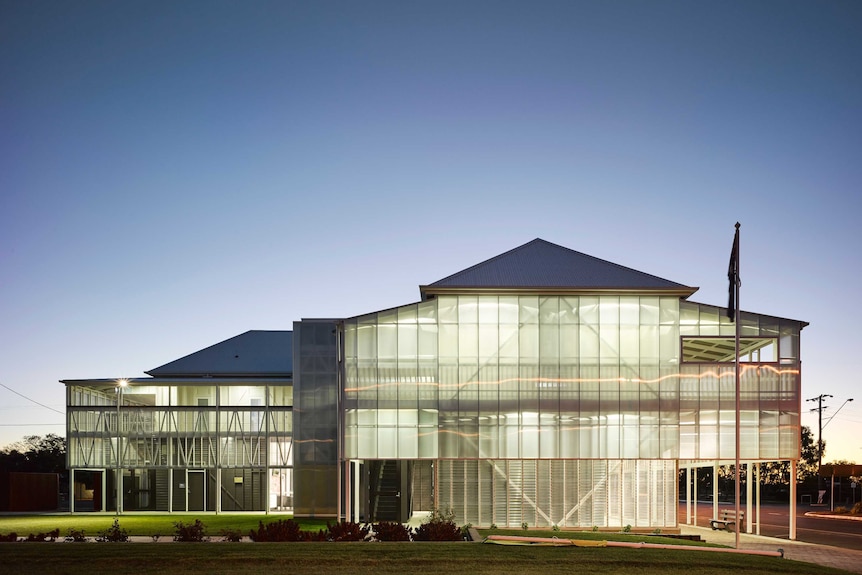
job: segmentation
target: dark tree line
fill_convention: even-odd
[[[8,445],[0,450],[0,472],[26,472],[65,473],[66,469],[66,438],[54,434],[48,434],[44,436],[32,435],[26,436],[20,441]]]

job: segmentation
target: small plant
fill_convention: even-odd
[[[181,522],[174,523],[175,529],[174,541],[181,542],[202,542],[209,541],[209,538],[206,533],[206,527],[198,518],[193,522],[195,523],[185,524]]]
[[[59,535],[59,529],[55,529],[46,533],[29,534],[27,538],[23,541],[30,542],[54,542]]]
[[[553,524],[552,529],[553,531],[558,532],[560,531],[560,528],[558,524]]]
[[[85,536],[85,531],[83,530],[69,529],[64,541],[68,542],[88,542],[89,538]]]
[[[16,532],[12,532],[5,535],[0,534],[0,542],[17,542],[18,540],[18,536]]]
[[[497,525],[494,523],[493,522],[490,526],[490,530],[492,530],[493,531],[498,529]]]
[[[402,524],[397,522],[379,522],[372,525],[372,530],[375,534],[375,538],[379,541],[410,541],[410,532],[409,528]]]
[[[222,529],[219,534],[224,542],[241,542],[243,535],[241,531],[233,529]]]
[[[623,527],[622,532],[625,533],[631,533],[632,529],[632,525],[628,524],[627,525]]]
[[[599,527],[596,525],[595,524],[592,528],[593,533],[594,532],[598,532],[599,531]]]
[[[834,508],[833,513],[838,514],[846,514],[849,512],[847,508],[843,506],[838,506]]]
[[[460,527],[460,530],[463,538],[469,540],[469,530],[473,527],[473,523],[466,523]]]
[[[365,540],[369,532],[369,527],[361,525],[357,523],[349,521],[342,521],[332,524],[327,521],[327,540],[335,542],[354,541],[361,541]]]
[[[862,514],[862,501],[855,503],[851,511],[851,513],[855,515],[859,515]]]
[[[105,530],[100,532],[96,538],[96,541],[101,542],[128,542],[129,538],[127,530],[121,528],[118,519],[115,518],[111,527]]]
[[[662,532],[663,531],[659,528],[658,528],[653,531],[653,534],[658,535],[660,535]]]
[[[413,531],[413,541],[463,541],[463,536],[460,529],[454,521],[455,515],[451,508],[446,508],[444,511],[434,509],[428,519]]]
[[[158,542],[161,537],[161,534],[157,533],[151,536],[153,543]]]
[[[527,531],[529,528],[529,524],[526,522],[522,522],[521,524],[521,528],[523,531]]]

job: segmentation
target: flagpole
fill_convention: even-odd
[[[735,255],[735,262],[733,278],[734,302],[735,344],[735,516],[736,520],[735,539],[735,548],[740,549],[740,494],[740,450],[741,446],[740,429],[740,411],[741,407],[740,390],[740,309],[739,301],[740,289],[740,266],[739,233],[740,225],[738,221],[735,225],[734,251]]]

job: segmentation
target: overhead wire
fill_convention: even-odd
[[[41,403],[31,398],[26,396],[0,382],[0,386],[15,394],[31,402],[44,408],[65,416],[65,412],[56,409]]]

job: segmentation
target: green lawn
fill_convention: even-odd
[[[549,547],[517,547],[460,543],[173,543],[174,522],[191,523],[200,518],[215,542],[220,529],[233,529],[246,533],[261,521],[268,522],[288,517],[283,515],[221,515],[125,515],[120,517],[120,527],[135,535],[162,535],[159,543],[0,543],[0,571],[7,575],[53,573],[89,575],[120,572],[147,573],[226,574],[240,572],[312,572],[316,575],[369,573],[418,575],[442,573],[545,575],[580,573],[634,575],[690,575],[743,571],[748,575],[770,574],[837,575],[845,572],[816,565],[776,558],[703,552],[644,549]],[[82,530],[92,538],[112,524],[114,515],[67,515],[0,516],[0,535],[14,531],[21,536],[60,528],[61,538],[71,529]],[[685,541],[638,535],[565,531],[560,532],[532,530],[530,536],[668,542],[685,545]],[[325,528],[326,521],[302,519],[301,523],[308,529]],[[482,534],[525,534],[519,530],[482,530]]]
[[[647,549],[532,547],[509,547],[471,543],[170,543],[129,544],[119,543],[0,543],[0,563],[7,575],[53,573],[92,575],[104,573],[182,573],[216,575],[243,572],[313,573],[317,575],[371,573],[376,574],[420,575],[440,573],[544,575],[580,573],[634,575],[686,575],[739,572],[749,575],[771,574],[804,575],[837,575],[845,572],[816,565],[775,558],[690,551],[667,551]]]
[[[291,517],[287,515],[244,514],[226,514],[212,515],[192,514],[136,515],[132,514],[119,516],[119,526],[131,535],[172,537],[175,531],[174,522],[193,523],[197,518],[203,522],[211,536],[217,536],[222,529],[231,529],[238,530],[247,535],[249,530],[257,528],[260,521],[265,523]],[[31,533],[47,532],[59,528],[61,536],[65,536],[70,529],[83,530],[87,536],[94,537],[112,525],[115,516],[101,514],[48,515],[0,516],[0,534],[7,534],[13,532],[25,537]],[[297,520],[308,530],[316,530],[326,527],[326,520]]]

